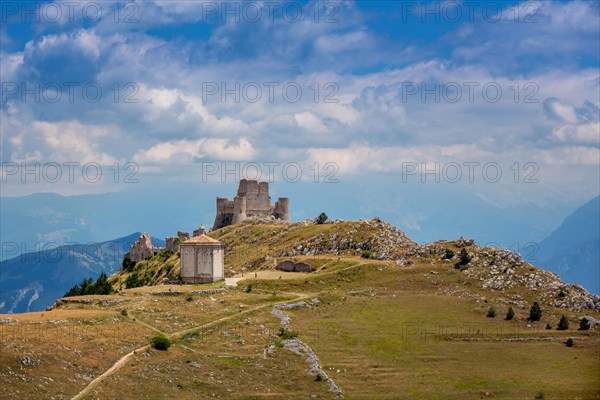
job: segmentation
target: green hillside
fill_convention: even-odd
[[[226,276],[240,280],[201,285],[162,284],[162,278],[177,277],[178,255],[163,254],[111,277],[117,288],[133,273],[155,284],[123,290],[116,295],[72,297],[59,301],[51,312],[2,316],[2,358],[0,362],[0,379],[9,398],[152,399],[176,398],[273,399],[335,398],[358,399],[594,399],[600,397],[600,329],[579,330],[579,316],[599,318],[598,299],[576,286],[564,285],[555,274],[530,266],[514,253],[489,247],[480,248],[468,240],[442,241],[420,247],[389,224],[374,220],[318,225],[305,222],[281,226],[248,222],[210,233],[226,245]],[[302,260],[312,266],[312,273],[276,271],[275,262],[286,259]],[[173,343],[165,352],[149,347],[150,338],[160,333]],[[543,312],[540,321],[528,321],[530,307],[537,300]],[[556,330],[562,314],[570,323],[567,330]],[[510,306],[515,314],[511,320],[504,319]],[[569,337],[573,340],[572,348],[564,345]],[[497,315],[488,317],[491,307]]]

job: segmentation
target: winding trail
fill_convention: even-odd
[[[216,324],[236,318],[243,315],[274,306],[270,302],[232,315],[224,317],[190,328],[168,334],[136,318],[131,317],[134,321],[171,339],[175,339],[195,330],[210,327]],[[124,366],[130,358],[138,352],[142,352],[150,348],[150,345],[145,345],[126,354],[122,357],[106,371],[97,377],[71,399],[74,400],[79,400],[88,394],[103,380]],[[283,294],[296,296],[295,298],[278,303],[276,305],[290,303],[305,299],[319,294],[312,293],[308,294],[287,292],[280,292]],[[367,263],[367,261],[363,261],[344,268],[331,270],[314,275],[316,276],[329,275],[358,267]],[[229,280],[228,285],[232,286],[236,285],[239,280],[234,278],[236,280]]]
[[[140,321],[136,318],[135,322],[139,323],[171,339],[175,339],[197,329],[203,329],[222,322],[233,319],[252,312],[273,306],[270,302],[235,314],[217,319],[206,323],[169,334],[167,334],[152,326],[144,322]],[[74,400],[79,400],[88,394],[103,380],[125,365],[130,358],[138,352],[142,352],[150,348],[150,345],[145,345],[128,353],[122,357],[106,371],[97,377],[71,399]],[[277,304],[285,304],[304,299],[312,295],[297,293],[289,293],[284,293],[284,294],[297,296],[294,298]]]

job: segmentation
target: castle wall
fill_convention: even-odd
[[[280,198],[275,205],[271,205],[271,198],[269,195],[269,183],[243,179],[239,183],[237,195],[233,201],[223,198],[217,198],[217,210],[213,230],[233,224],[241,222],[247,218],[252,217],[265,218],[271,216],[282,220],[288,222],[290,221],[289,208],[289,199],[285,198]]]

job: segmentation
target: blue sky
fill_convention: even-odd
[[[0,52],[2,91],[0,114],[3,197],[50,191],[66,195],[120,191],[141,192],[143,188],[162,186],[172,193],[194,184],[202,191],[202,173],[209,166],[237,165],[240,171],[251,171],[257,163],[265,175],[269,165],[292,163],[303,172],[297,182],[278,166],[272,182],[302,185],[307,196],[319,196],[323,181],[330,173],[345,194],[357,182],[378,182],[375,198],[391,199],[378,207],[385,212],[399,206],[398,196],[411,203],[420,203],[419,195],[440,199],[437,207],[461,207],[445,194],[447,183],[462,187],[483,203],[499,208],[544,206],[561,218],[570,208],[599,194],[600,135],[599,9],[598,2],[480,2],[308,1],[296,2],[143,1],[16,2],[3,1]],[[205,177],[212,182],[224,181],[223,195],[233,195],[236,177],[219,173]],[[418,227],[422,210],[408,216],[398,210],[396,222]],[[397,184],[419,184],[424,178],[427,190],[398,194]],[[99,180],[89,179],[89,165],[104,172]],[[39,168],[41,179],[23,173],[24,168]],[[360,204],[365,192],[356,194],[349,204]],[[134,175],[138,184],[123,182],[128,173]],[[70,165],[74,165],[72,181],[67,178]],[[57,164],[62,176],[53,180]],[[360,206],[345,211],[360,214]]]

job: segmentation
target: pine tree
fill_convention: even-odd
[[[514,311],[512,307],[510,306],[509,306],[505,319],[508,320],[512,320],[514,316]]]
[[[589,330],[591,326],[589,321],[587,318],[583,317],[580,321],[580,325],[579,330]]]
[[[541,309],[538,303],[539,302],[534,302],[530,309],[529,319],[532,321],[538,321],[541,319],[542,313]]]
[[[567,330],[569,327],[569,323],[568,318],[564,315],[562,315],[558,325],[557,328],[557,330]]]

